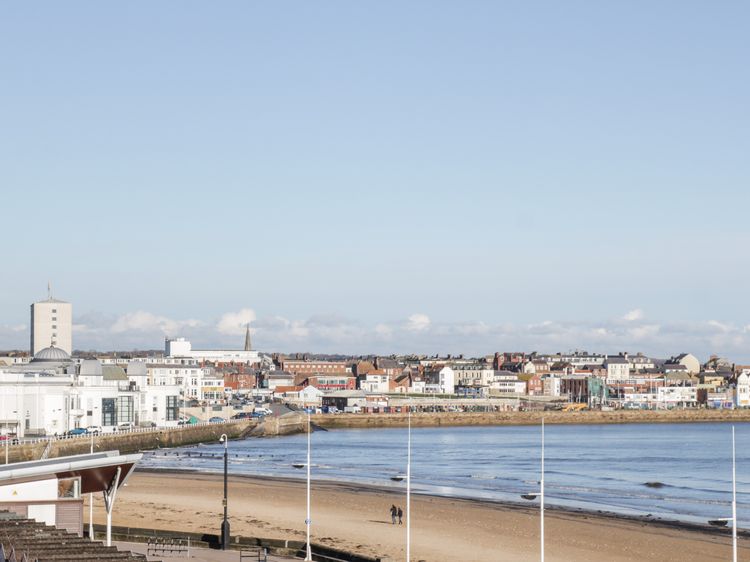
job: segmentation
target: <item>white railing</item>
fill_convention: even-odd
[[[84,433],[77,435],[70,435],[48,436],[33,438],[15,438],[7,435],[7,443],[0,442],[0,447],[7,446],[13,447],[17,446],[43,443],[48,444],[55,441],[82,440],[92,440],[92,434],[94,438],[98,438],[128,434],[139,433],[148,433],[161,432],[167,430],[176,430],[180,431],[187,430],[198,427],[215,426],[231,423],[243,422],[247,420],[225,420],[221,422],[198,422],[190,424],[149,427],[135,427],[128,429],[116,429],[93,433]]]

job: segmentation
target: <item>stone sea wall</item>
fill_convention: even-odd
[[[164,428],[105,434],[93,438],[95,452],[117,450],[121,453],[132,453],[165,447],[175,447],[219,440],[221,434],[227,434],[231,440],[244,437],[258,424],[256,420],[238,420],[219,424],[202,424],[168,429]],[[91,449],[91,436],[79,437],[13,445],[9,446],[9,462],[17,462],[40,459],[45,449],[49,445],[48,458],[52,458],[71,455],[89,453]],[[0,462],[4,462],[5,449],[0,448]]]
[[[436,413],[412,413],[412,427],[467,426],[496,425],[531,425],[540,424],[543,416],[546,424],[614,424],[637,423],[686,423],[709,422],[750,422],[750,410],[674,410],[658,411],[619,410],[615,411],[593,411],[571,412],[556,411],[538,412]],[[407,414],[320,414],[312,416],[312,423],[326,429],[351,428],[403,427],[407,425]]]

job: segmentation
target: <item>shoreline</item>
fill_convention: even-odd
[[[606,512],[551,507],[545,510],[545,542],[548,560],[552,562],[624,562],[628,561],[705,562],[725,560],[731,548],[730,530],[673,521],[627,516]],[[434,562],[508,560],[520,562],[536,562],[539,558],[539,507],[492,500],[413,494],[412,499],[412,552],[415,560]],[[312,535],[314,543],[350,552],[392,560],[404,559],[405,526],[391,525],[388,509],[393,504],[405,507],[405,491],[342,482],[314,481],[312,489]],[[113,525],[187,532],[217,533],[221,522],[222,474],[186,471],[138,469],[118,495]],[[231,475],[229,481],[229,514],[233,534],[272,539],[305,540],[305,483],[302,479],[270,476]],[[102,499],[95,497],[95,523],[104,523]],[[743,557],[749,553],[747,532],[741,532],[739,541]]]
[[[550,504],[545,504],[545,514],[554,513],[563,516],[609,519],[662,527],[692,532],[722,536],[731,534],[731,527],[722,528],[675,519],[623,514],[614,511],[568,507]],[[453,500],[481,506],[486,505],[530,515],[539,514],[538,504],[456,495],[442,495],[413,489],[411,495],[446,500]],[[354,493],[373,492],[400,497],[405,493],[383,486],[320,478],[313,481],[314,486],[321,491],[327,488]],[[206,477],[210,479],[223,478],[222,472],[208,472],[195,469],[186,469],[182,470],[155,468],[136,468],[135,473],[178,476],[185,475]],[[230,474],[229,479],[285,484],[286,483],[302,486],[306,485],[305,478],[260,475]],[[750,529],[738,528],[738,537],[750,538]]]

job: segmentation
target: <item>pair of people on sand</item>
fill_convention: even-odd
[[[396,520],[398,517],[398,524],[402,526],[402,521],[403,513],[402,508],[392,505],[390,509],[391,516],[392,520],[392,524],[396,525]]]

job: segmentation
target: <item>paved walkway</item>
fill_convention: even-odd
[[[229,550],[225,551],[202,548],[190,548],[190,560],[198,562],[240,562],[240,550]],[[125,542],[113,541],[112,544],[121,550],[146,555],[148,545],[144,543]],[[147,560],[154,561],[177,561],[187,559],[187,556],[168,556],[161,555],[157,556],[149,556]],[[294,560],[298,561],[301,559],[274,556],[269,554],[267,558],[268,562],[286,562]],[[258,559],[251,559],[249,562],[256,562]],[[247,559],[242,562],[248,562]]]

